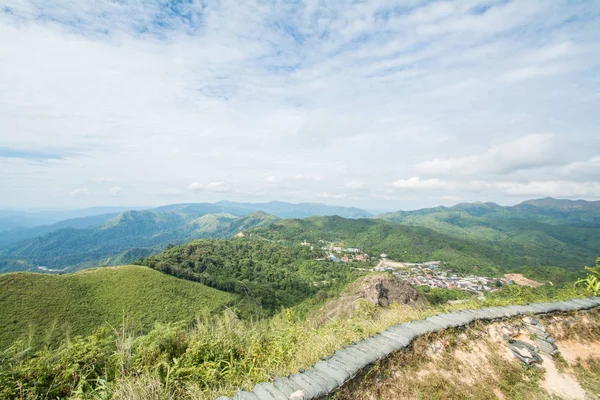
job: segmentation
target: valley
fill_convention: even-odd
[[[110,398],[144,399],[158,392],[159,398],[210,399],[308,367],[343,346],[376,333],[395,324],[449,311],[560,300],[590,296],[592,288],[576,281],[587,276],[583,265],[594,266],[600,247],[596,215],[598,204],[544,200],[513,207],[475,204],[353,218],[330,215],[313,215],[302,218],[282,218],[251,207],[231,204],[184,204],[98,217],[86,227],[63,227],[73,222],[60,222],[55,230],[4,245],[0,251],[3,272],[0,276],[0,383],[5,397],[16,396],[15,388],[35,399],[45,393],[60,398],[82,393]],[[284,216],[283,204],[277,203],[277,211]]]

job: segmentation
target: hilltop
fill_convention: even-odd
[[[0,350],[19,338],[27,339],[29,334],[34,343],[40,342],[55,343],[66,336],[87,335],[102,326],[120,326],[126,316],[129,326],[141,331],[150,328],[157,322],[191,321],[196,315],[209,313],[220,310],[226,305],[237,303],[239,296],[214,289],[198,283],[172,277],[142,266],[124,266],[88,270],[66,275],[55,275],[21,272],[0,275],[0,286],[2,290],[0,297]]]
[[[375,218],[403,223],[419,216],[436,215],[447,213],[464,213],[474,217],[480,217],[488,221],[519,220],[527,220],[556,225],[583,226],[600,226],[600,201],[592,201],[548,198],[528,200],[513,206],[501,206],[492,202],[460,203],[450,207],[441,206],[410,211],[399,211],[377,215]]]

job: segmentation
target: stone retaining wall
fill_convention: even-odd
[[[380,333],[362,340],[337,351],[331,356],[318,362],[310,369],[284,377],[275,379],[273,383],[258,383],[251,392],[239,390],[232,400],[297,400],[319,399],[333,392],[370,365],[407,346],[418,336],[454,327],[465,326],[477,320],[493,320],[523,315],[573,311],[593,308],[600,305],[600,297],[595,297],[558,302],[485,308],[474,310],[462,310],[457,312],[436,315],[423,320],[413,321],[393,326]],[[223,395],[216,400],[231,400]]]

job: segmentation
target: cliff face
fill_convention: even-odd
[[[545,399],[549,398],[576,399],[597,398],[600,394],[600,309],[591,311],[549,315],[529,319],[514,318],[489,324],[477,323],[467,328],[443,332],[418,338],[411,347],[399,352],[341,388],[335,396],[335,400],[351,400],[431,398],[466,399]],[[533,356],[530,366],[524,364],[522,354]],[[542,336],[553,345],[551,352],[541,341]]]
[[[367,310],[374,307],[388,307],[394,304],[412,306],[427,301],[421,297],[418,291],[405,281],[385,274],[370,275],[358,280],[352,284],[341,294],[339,298],[331,301],[324,306],[318,314],[317,320],[322,321],[341,318],[345,318],[350,316],[362,308]]]
[[[419,297],[418,291],[405,281],[391,277],[387,275],[368,276],[357,285],[362,286],[358,293],[358,298],[367,300],[369,303],[383,307],[387,307],[391,304],[395,303],[400,304],[413,304]]]

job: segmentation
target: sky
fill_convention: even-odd
[[[8,0],[0,0],[0,208],[74,208],[105,205],[149,205],[226,200],[256,202],[273,200],[326,203],[376,209],[410,209],[469,201],[491,201],[512,205],[526,199],[544,197],[600,200],[600,0],[443,1],[284,1]]]

